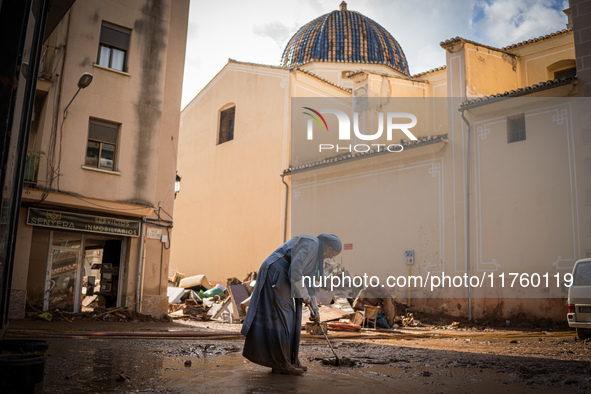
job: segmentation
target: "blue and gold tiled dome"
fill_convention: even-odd
[[[344,0],[340,6],[340,10],[331,12],[321,16],[301,27],[289,41],[283,53],[281,63],[284,67],[293,67],[314,61],[327,62],[374,63],[387,65],[409,76],[408,64],[401,47],[391,34],[373,20],[355,11],[348,11]]]

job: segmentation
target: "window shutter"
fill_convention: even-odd
[[[129,42],[130,32],[126,29],[109,24],[103,22],[100,38],[100,42],[107,45],[115,47],[120,48],[127,51],[129,47]]]
[[[221,112],[220,117],[219,144],[233,139],[234,123],[235,111],[235,107],[231,107]]]
[[[507,117],[507,142],[510,143],[526,140],[526,130],[525,117],[523,113],[521,114],[514,115]]]
[[[90,122],[89,139],[115,144],[117,143],[119,127],[118,125],[100,121],[96,120],[91,120]]]

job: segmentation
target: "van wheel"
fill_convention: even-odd
[[[578,339],[583,340],[584,340],[591,337],[591,330],[588,329],[578,328],[577,327],[576,331]]]

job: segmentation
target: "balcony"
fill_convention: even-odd
[[[37,183],[38,177],[38,170],[41,157],[43,153],[30,150],[28,150],[25,164],[24,185],[26,187],[35,187]]]
[[[46,80],[51,81],[53,76],[55,66],[56,58],[56,53],[58,48],[54,47],[55,46],[44,45],[42,50],[41,57],[38,74],[38,78]]]

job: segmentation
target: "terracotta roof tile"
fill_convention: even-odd
[[[465,42],[489,49],[500,52],[502,52],[515,56],[515,55],[503,49],[487,45],[482,44],[477,42],[460,37],[455,37],[450,39],[440,42],[440,46],[444,48],[452,45],[459,42]]]
[[[437,72],[446,69],[446,65],[445,65],[435,68],[419,73],[412,75],[411,78],[417,78],[421,76]]]
[[[475,98],[464,101],[460,106],[461,109],[484,104],[497,100],[512,97],[517,97],[552,88],[576,82],[576,77],[570,77],[558,79],[550,80],[522,88],[492,95]]]
[[[564,29],[559,31],[535,38],[527,40],[514,44],[504,47],[501,49],[507,50],[512,49],[523,46],[538,42],[570,32],[574,30],[571,28],[567,29]]]
[[[371,150],[367,152],[355,152],[342,154],[314,162],[296,166],[291,166],[287,169],[283,171],[284,174],[288,174],[305,171],[328,166],[338,164],[363,158],[367,158],[389,153],[388,151],[382,150],[378,152],[377,150]],[[405,148],[403,150],[415,148],[440,142],[446,142],[448,139],[448,133],[439,135],[424,137],[416,141],[401,140],[400,144]]]
[[[298,67],[297,67],[290,69],[293,71],[298,71],[311,76],[328,84],[340,89],[349,93],[352,93],[352,89],[348,88],[345,88],[334,83],[321,77],[316,74],[306,70],[304,70]]]

